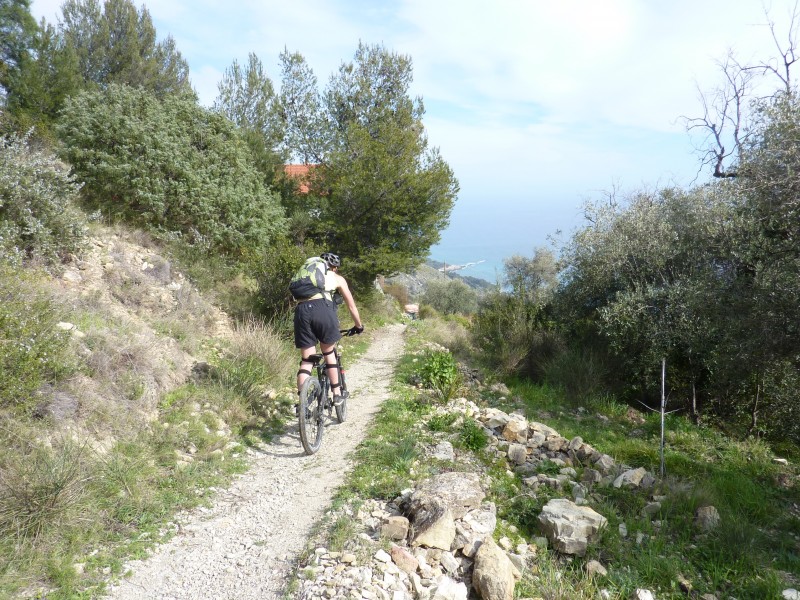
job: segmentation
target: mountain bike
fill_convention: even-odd
[[[333,418],[334,413],[338,423],[342,423],[346,420],[347,412],[347,399],[349,395],[346,385],[346,376],[337,343],[334,347],[334,354],[339,375],[339,381],[341,385],[340,394],[343,399],[340,405],[334,406],[330,393],[331,389],[325,361],[322,354],[314,354],[304,360],[312,362],[312,368],[316,370],[316,377],[312,376],[306,379],[300,390],[298,412],[300,437],[305,453],[311,455],[318,451],[321,445],[325,421]],[[347,330],[340,330],[344,337],[358,334],[354,328]]]

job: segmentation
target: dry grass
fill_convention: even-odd
[[[231,360],[245,362],[254,359],[268,362],[270,370],[270,381],[264,382],[273,385],[284,385],[295,371],[296,359],[295,352],[271,325],[255,318],[251,318],[246,321],[235,326],[229,341],[228,355]]]
[[[424,320],[425,336],[428,340],[447,348],[456,356],[463,359],[467,358],[470,354],[472,345],[470,334],[465,325],[458,321],[450,319],[444,319],[440,317],[433,317]]]

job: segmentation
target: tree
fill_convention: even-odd
[[[274,91],[273,84],[265,72],[262,63],[255,54],[251,53],[246,67],[242,68],[236,60],[225,72],[218,86],[219,94],[214,103],[213,109],[224,115],[241,129],[255,160],[256,165],[263,174],[267,183],[271,183],[286,160],[281,148],[284,137],[284,128],[277,96]]]
[[[307,208],[313,216],[316,237],[348,259],[347,269],[357,286],[368,287],[378,272],[388,275],[414,266],[423,260],[447,223],[458,189],[458,182],[436,148],[430,148],[422,124],[424,109],[421,99],[408,97],[413,68],[408,57],[390,52],[382,47],[360,44],[352,63],[343,64],[332,78],[322,97],[315,93],[313,74],[298,55],[282,54],[284,78],[282,104],[288,123],[288,136],[294,154],[316,161]]]
[[[118,83],[146,89],[158,95],[176,93],[193,95],[190,85],[188,65],[176,48],[173,39],[169,35],[164,42],[156,42],[156,32],[149,13],[144,6],[138,12],[131,0],[105,0],[103,6],[96,0],[66,0],[62,7],[63,18],[59,25],[59,33],[62,38],[64,50],[74,52],[77,58],[79,72],[86,86]]]
[[[555,258],[552,252],[545,248],[536,248],[533,257],[529,259],[520,255],[515,255],[504,260],[504,281],[506,285],[510,286],[514,294],[536,304],[545,305],[554,291],[557,283],[557,274],[558,270]]]
[[[723,84],[709,93],[700,92],[699,96],[703,109],[703,115],[699,117],[683,117],[688,132],[699,131],[702,137],[699,148],[702,166],[713,165],[712,175],[717,178],[733,178],[739,175],[738,163],[744,146],[749,142],[751,120],[758,113],[760,103],[766,98],[753,96],[755,90],[773,82],[777,84],[777,91],[787,94],[795,93],[791,70],[798,59],[798,34],[800,30],[800,8],[796,2],[788,19],[785,42],[781,40],[775,21],[770,18],[769,12],[765,9],[766,22],[778,56],[750,64],[741,64],[731,51],[726,58],[718,63],[723,77]]]
[[[37,25],[30,12],[31,0],[1,0],[0,5],[0,97],[5,97],[13,79],[17,76],[21,63],[31,50],[36,33]]]
[[[477,293],[461,280],[447,278],[445,279],[435,279],[428,282],[422,301],[443,314],[455,314],[470,315],[477,311],[478,303]]]
[[[56,120],[59,112],[67,97],[83,89],[83,83],[78,73],[77,59],[74,53],[63,49],[57,30],[53,25],[43,23],[35,38],[30,52],[23,56],[16,76],[10,82],[7,106],[17,129],[24,131],[34,126],[40,136],[47,137],[52,123]]]

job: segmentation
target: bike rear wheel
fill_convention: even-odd
[[[302,384],[299,400],[299,430],[302,445],[307,455],[314,454],[320,448],[324,429],[324,412],[321,400],[322,396],[321,386],[317,378],[310,377]]]
[[[340,392],[344,398],[340,405],[335,407],[336,418],[338,423],[342,423],[345,422],[347,415],[347,401],[349,394],[347,390],[344,370],[340,370],[339,375],[339,381],[341,385]]]

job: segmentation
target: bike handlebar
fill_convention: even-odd
[[[360,335],[363,331],[363,326],[362,328],[358,328],[354,326],[355,327],[349,328],[351,329],[340,330],[340,333],[345,337],[347,337],[355,335]]]

